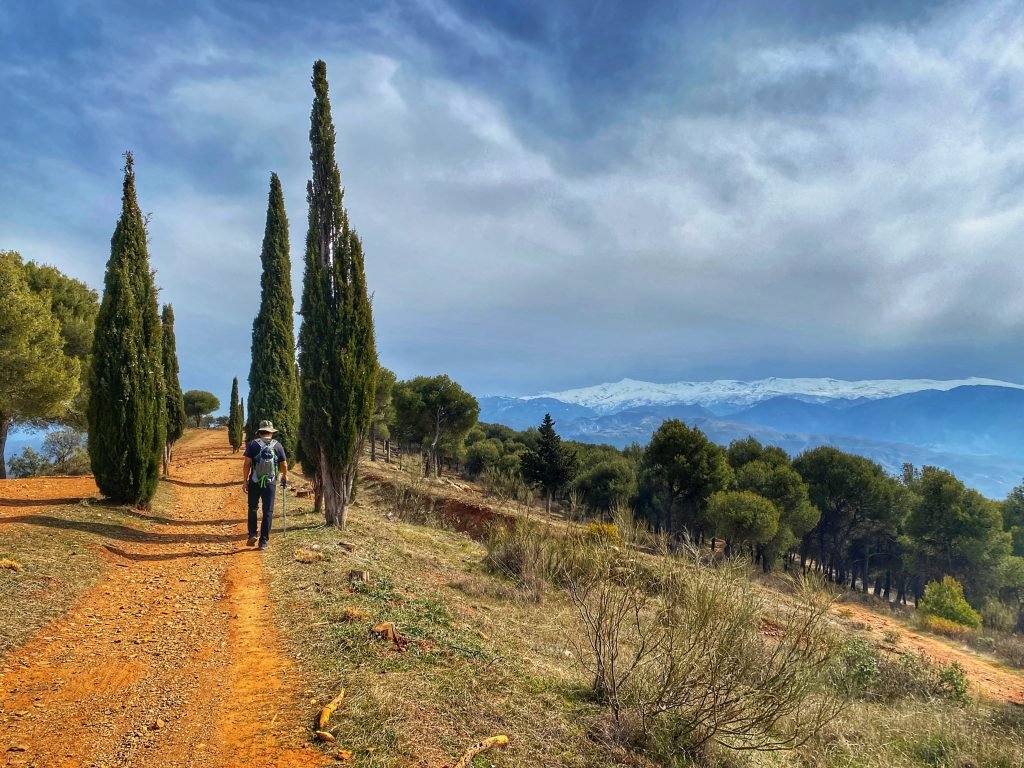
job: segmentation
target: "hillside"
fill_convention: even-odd
[[[578,615],[567,595],[554,583],[527,593],[512,572],[497,573],[486,567],[488,523],[517,511],[495,508],[471,484],[425,481],[392,465],[365,465],[361,493],[346,531],[324,529],[305,498],[289,493],[286,534],[280,509],[270,550],[261,554],[244,546],[243,501],[236,482],[238,458],[230,455],[223,431],[193,431],[180,444],[174,477],[163,484],[150,514],[100,505],[87,478],[6,481],[0,505],[0,556],[16,562],[22,570],[0,569],[0,637],[11,638],[1,658],[0,728],[7,738],[4,765],[243,766],[355,765],[449,767],[475,742],[501,733],[510,742],[471,763],[476,766],[658,766],[651,756],[632,751],[597,729],[605,718],[577,661]],[[956,765],[1009,766],[1024,747],[1024,724],[1003,701],[1024,701],[1024,678],[952,643],[909,631],[859,605],[838,606],[837,626],[890,654],[894,635],[898,651],[927,653],[963,664],[982,703],[962,705],[939,699],[851,700],[842,717],[794,753],[708,753],[735,766],[930,766],[929,750],[942,749]],[[314,746],[311,725],[318,711],[344,686],[346,697],[328,727],[337,741]],[[771,643],[779,608],[792,600],[780,580],[767,586],[765,641]],[[565,521],[540,522],[550,541],[566,535]],[[377,632],[388,621],[394,632]]]

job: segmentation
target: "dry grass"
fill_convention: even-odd
[[[344,685],[348,698],[332,720],[336,748],[353,750],[352,765],[370,768],[450,766],[470,745],[491,735],[508,735],[509,747],[477,758],[474,766],[635,767],[798,768],[1024,768],[1024,725],[1015,709],[908,699],[895,702],[851,701],[844,715],[805,746],[790,752],[733,752],[714,746],[688,758],[670,749],[641,754],[613,732],[604,708],[588,691],[589,681],[577,666],[572,648],[579,636],[575,610],[557,584],[547,586],[539,603],[512,573],[484,565],[485,547],[463,535],[402,520],[391,505],[398,499],[381,484],[363,485],[346,531],[327,530],[298,504],[294,514],[298,527],[271,554],[272,590],[281,621],[310,682],[309,718]],[[409,642],[403,653],[394,642],[373,635],[372,626],[389,621]],[[296,547],[329,553],[329,560],[301,564],[292,557]],[[351,570],[367,570],[370,582],[350,584],[347,577]],[[791,599],[773,591],[780,606]],[[666,756],[656,763],[651,756],[659,751]]]
[[[322,561],[326,559],[326,555],[318,548],[299,547],[294,551],[293,556],[294,560],[301,563],[309,564]]]
[[[515,586],[483,571],[484,548],[461,534],[388,519],[390,496],[364,484],[345,532],[319,528],[307,505],[288,511],[298,524],[272,553],[272,589],[282,623],[314,682],[310,697],[322,705],[341,685],[347,689],[346,701],[333,720],[337,746],[354,751],[353,766],[451,766],[468,747],[484,738],[501,734],[509,736],[509,747],[478,758],[474,765],[514,766],[537,765],[588,768],[621,764],[588,736],[588,726],[602,714],[573,665],[568,633],[573,625],[573,609],[564,597],[553,596],[540,608],[517,598]],[[409,641],[404,652],[371,632],[373,625],[389,621]],[[331,553],[331,561],[298,564],[291,555],[295,547],[310,548],[315,545]],[[347,577],[350,570],[367,570],[370,582],[350,584]]]
[[[5,516],[0,532],[0,567],[6,575],[0,577],[0,655],[21,645],[39,629],[66,610],[78,595],[92,585],[98,577],[102,566],[100,548],[113,528],[125,524],[137,530],[146,524],[121,509],[86,503],[74,505],[44,507],[43,511]],[[8,522],[21,517],[26,519],[21,522]]]

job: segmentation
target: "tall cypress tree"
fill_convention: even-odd
[[[244,433],[245,429],[245,419],[244,400],[240,397],[237,404],[237,422],[239,425],[239,435],[240,445],[245,443],[245,437]]]
[[[294,304],[291,285],[288,225],[280,179],[272,173],[262,251],[261,306],[253,325],[251,363],[249,379],[248,421],[246,425],[246,439],[254,439],[258,422],[271,419],[278,431],[275,436],[290,456],[295,450],[298,437],[299,405],[293,318]]]
[[[243,428],[240,418],[239,406],[238,385],[237,377],[233,378],[229,409],[228,434],[230,444],[233,452],[237,452],[242,442],[242,432]]]
[[[166,409],[162,363],[162,333],[157,306],[157,292],[149,264],[146,227],[137,201],[132,154],[125,154],[122,211],[111,241],[111,254],[106,269],[103,298],[96,322],[90,377],[90,396],[88,408],[89,439],[88,444],[92,469],[101,492],[116,502],[147,506],[157,487],[161,456],[165,445]]]
[[[169,474],[169,466],[173,445],[183,435],[187,422],[182,391],[179,379],[179,365],[176,353],[176,339],[174,329],[174,315],[172,306],[168,304],[162,308],[161,323],[163,332],[162,351],[166,409],[166,433],[163,460],[163,473],[165,477]]]
[[[312,178],[307,185],[309,215],[299,341],[301,405],[301,438],[304,454],[311,457],[317,468],[317,480],[327,523],[343,528],[354,488],[359,452],[372,418],[377,364],[371,306],[366,284],[361,240],[351,227],[343,201],[340,174],[335,158],[335,129],[331,115],[325,62],[314,63],[312,83],[314,91],[310,130]]]

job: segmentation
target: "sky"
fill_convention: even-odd
[[[312,63],[326,60],[346,206],[364,242],[380,360],[401,378],[446,373],[476,395],[532,393],[630,378],[659,382],[801,376],[873,378],[982,376],[1024,382],[1024,130],[1024,4],[999,1],[954,2],[775,0],[666,2],[410,0],[406,2],[3,0],[0,17],[0,245],[100,287],[120,204],[122,152],[134,152],[140,205],[150,216],[150,255],[163,301],[174,305],[182,388],[210,390],[227,400],[233,375],[246,387],[270,172],[281,175],[290,227],[294,295],[301,294]]]

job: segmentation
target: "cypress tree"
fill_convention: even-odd
[[[173,445],[183,435],[187,422],[182,391],[179,379],[179,365],[176,353],[176,339],[174,331],[174,315],[172,306],[168,304],[162,308],[161,323],[163,332],[162,351],[166,409],[166,432],[163,463],[163,475],[168,477]]]
[[[291,285],[288,225],[280,179],[272,173],[262,251],[261,306],[253,325],[251,363],[249,378],[248,421],[245,428],[248,441],[254,439],[258,422],[271,419],[278,431],[275,437],[284,447],[289,456],[295,451],[298,436],[299,406],[293,318],[294,304]]]
[[[310,130],[312,178],[307,184],[308,220],[299,346],[301,405],[300,437],[304,455],[311,457],[317,468],[316,484],[320,491],[327,523],[343,528],[355,485],[359,452],[370,425],[373,409],[377,364],[371,306],[366,284],[361,240],[351,227],[343,201],[340,174],[335,158],[335,129],[331,115],[325,62],[314,63],[312,83],[314,91]]]
[[[242,442],[242,424],[240,420],[238,388],[238,381],[236,376],[233,381],[230,399],[228,429],[229,442],[232,448],[232,452],[237,452]]]
[[[88,445],[92,469],[101,492],[116,502],[147,506],[157,487],[161,456],[165,446],[166,406],[162,365],[162,333],[157,307],[157,293],[148,259],[146,227],[137,201],[132,154],[125,154],[122,211],[111,241],[111,254],[106,269],[103,298],[96,322],[90,377],[90,396],[88,408],[89,439]]]
[[[245,443],[245,437],[244,433],[245,429],[245,419],[244,400],[240,397],[237,404],[237,422],[239,425],[239,434],[240,446]]]

